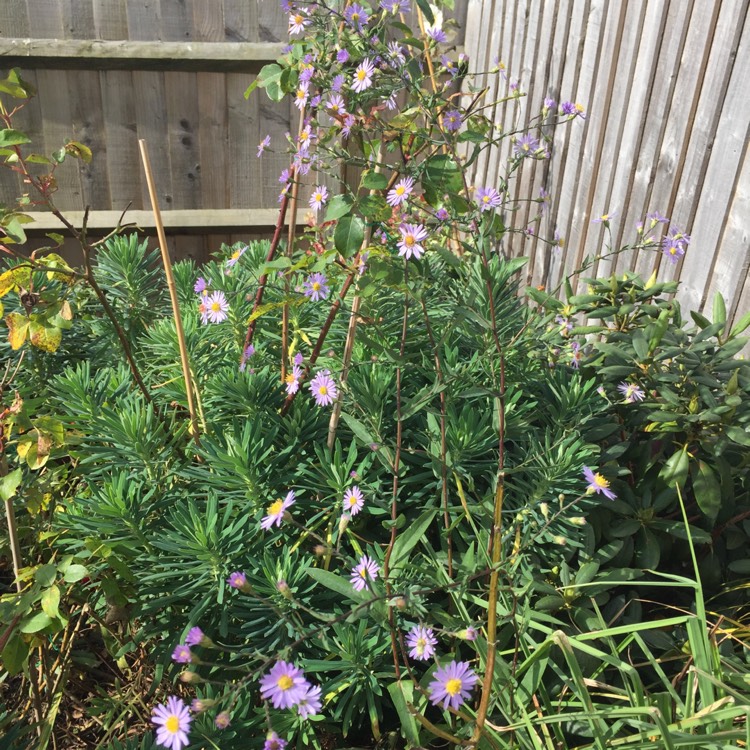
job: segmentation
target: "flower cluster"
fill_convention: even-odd
[[[269,701],[274,708],[281,709],[297,708],[298,714],[304,719],[319,712],[322,706],[321,695],[321,688],[312,684],[305,678],[303,670],[288,662],[282,660],[276,662],[269,672],[260,679],[260,693],[262,698]]]

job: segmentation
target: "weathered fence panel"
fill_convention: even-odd
[[[522,128],[540,113],[545,97],[582,102],[587,116],[555,132],[551,161],[526,161],[514,190],[516,205],[512,226],[533,228],[535,235],[511,234],[506,249],[511,255],[530,254],[527,282],[553,290],[588,257],[598,258],[608,246],[621,247],[636,240],[635,226],[649,211],[659,210],[693,238],[686,255],[674,265],[656,250],[633,249],[595,261],[588,275],[601,275],[633,269],[647,276],[657,269],[659,278],[681,280],[678,297],[688,310],[710,309],[715,291],[723,293],[732,319],[750,308],[750,171],[747,154],[750,131],[750,29],[747,0],[639,0],[625,3],[608,0],[481,0],[468,5],[466,46],[475,71],[491,70],[497,58],[506,65],[504,76],[490,77],[491,95],[498,99],[508,95],[515,80],[527,96],[497,105],[492,111],[495,133]],[[500,149],[475,163],[470,181],[477,186],[499,184],[512,144],[508,138]],[[538,204],[524,200],[538,198],[540,187],[551,193],[549,210],[537,221]],[[565,240],[562,249],[540,240],[553,238],[556,229]],[[592,219],[617,211],[609,229]]]

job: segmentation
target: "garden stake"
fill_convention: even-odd
[[[190,366],[173,273],[166,238],[162,221],[146,143],[145,139],[139,139],[139,146],[157,231],[164,268],[170,295],[178,342],[183,375],[185,382],[188,410],[190,417],[192,435],[196,444],[200,444],[198,424],[195,408],[193,393],[194,384],[191,375]]]

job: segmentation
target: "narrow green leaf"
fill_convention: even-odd
[[[327,588],[349,599],[360,600],[364,599],[364,592],[357,592],[349,581],[329,571],[319,568],[307,568],[306,574]]]
[[[428,0],[416,0],[417,4],[424,15],[426,21],[430,24],[434,24],[435,20],[434,15],[430,6]]]
[[[721,293],[717,291],[714,297],[712,315],[714,323],[726,323],[726,307],[724,299]]]
[[[392,568],[395,568],[421,540],[437,514],[437,510],[433,509],[424,512],[416,521],[412,523],[404,533],[398,536],[394,545],[390,560]]]
[[[417,723],[413,715],[410,711],[408,705],[413,703],[413,699],[414,687],[412,681],[398,681],[388,685],[388,690],[399,717],[403,737],[411,746],[416,747],[422,746],[421,745]]]
[[[659,475],[666,483],[670,487],[677,485],[683,486],[687,476],[689,464],[688,454],[686,448],[683,449],[673,454],[668,460],[661,470]]]
[[[738,335],[747,329],[750,325],[750,311],[747,311],[733,327],[730,333],[730,338]]]

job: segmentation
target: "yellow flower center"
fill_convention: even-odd
[[[294,21],[295,25],[299,25],[302,24],[303,20],[303,16],[298,14],[294,16]]]
[[[669,248],[669,253],[672,255],[676,255],[677,253],[677,248],[673,246]]]
[[[409,234],[404,237],[404,242],[407,247],[411,247],[415,244],[415,240],[413,235]]]
[[[353,21],[355,22],[359,20],[360,16],[360,14],[356,12],[354,12],[351,17],[352,21]]]
[[[327,387],[324,385],[323,385],[319,387],[318,391],[320,395],[327,395],[328,391]]]
[[[489,203],[490,199],[489,195],[484,195],[482,199],[485,204]]]
[[[281,499],[278,499],[267,507],[267,515],[274,515],[278,514],[281,510],[283,503]],[[290,378],[287,376],[287,380]]]
[[[608,480],[598,473],[594,474],[594,483],[597,487],[605,489],[609,487],[610,484]]]
[[[238,249],[237,251],[233,252],[232,256],[232,259],[237,259],[239,258],[241,253],[240,252]]]
[[[299,139],[302,143],[303,142],[308,139],[308,134],[307,132],[303,130],[301,134],[300,132]]]
[[[397,196],[402,196],[405,192],[406,188],[402,185],[398,185],[400,186],[397,186],[395,191]]]
[[[301,100],[305,98],[306,96],[306,92],[305,90],[300,88],[297,93],[297,98]]]
[[[312,288],[315,292],[319,291],[321,287],[321,283],[316,281],[312,283]]]
[[[357,503],[357,501],[356,497],[352,496],[350,496],[348,501],[350,506],[350,507],[354,507]]]
[[[416,643],[416,650],[417,652],[420,656],[424,654],[425,649],[426,645],[426,642],[424,638],[419,638]]]
[[[366,77],[366,73],[364,69],[359,69],[356,74],[359,81],[364,81]]]
[[[293,372],[286,375],[285,382],[289,384],[290,384],[296,381],[296,377],[294,373]]]
[[[220,312],[221,310],[221,305],[219,302],[215,301],[211,303],[211,310],[214,312]]]
[[[366,579],[367,575],[367,571],[366,568],[362,568],[359,572],[359,574],[362,579]]]
[[[179,718],[175,715],[170,715],[166,721],[164,725],[169,733],[174,734],[178,732],[179,728]]]
[[[458,678],[454,678],[447,681],[445,685],[445,689],[447,693],[451,696],[455,696],[461,691],[462,685],[462,681]]]
[[[278,679],[277,684],[279,688],[283,690],[287,690],[293,686],[293,680],[287,675],[283,675]]]
[[[321,202],[323,198],[321,192],[320,194],[319,192],[314,194],[314,200],[317,202]]]

